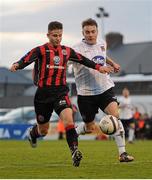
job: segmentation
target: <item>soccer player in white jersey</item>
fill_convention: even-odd
[[[117,99],[116,98],[113,91],[114,84],[109,75],[110,74],[101,74],[97,72],[82,65],[78,65],[75,63],[73,63],[73,66],[76,84],[78,96],[78,104],[81,115],[83,119],[84,123],[80,124],[76,129],[78,135],[87,133],[95,131],[97,128],[94,118],[99,108],[107,114],[109,114],[119,118]],[[111,59],[106,55],[106,45],[104,41],[98,43],[97,40],[98,30],[98,26],[95,20],[91,19],[88,19],[82,22],[82,31],[84,38],[80,43],[76,44],[73,48],[78,52],[85,56],[91,60],[101,65],[105,66],[109,65],[113,67],[115,72],[117,72],[120,70],[120,66]],[[122,124],[119,119],[119,128],[114,135],[116,143],[118,147],[119,153],[119,162],[129,162],[134,160],[133,156],[128,155],[125,149],[125,140],[124,129]]]
[[[128,141],[129,143],[133,143],[135,131],[135,122],[133,117],[134,111],[132,110],[134,110],[130,96],[130,92],[129,92],[128,88],[124,88],[122,92],[122,96],[119,100],[120,104],[119,103],[120,111],[120,118],[124,127],[126,133],[128,137]]]

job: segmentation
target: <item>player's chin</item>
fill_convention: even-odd
[[[55,41],[54,46],[59,46],[60,44],[60,42],[56,42]]]
[[[97,43],[93,40],[89,40],[86,42],[90,45],[93,45]]]

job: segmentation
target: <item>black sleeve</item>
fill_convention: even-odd
[[[18,61],[17,62],[19,65],[18,69],[23,69],[24,68],[33,62],[37,61],[40,56],[40,51],[38,47],[36,48],[35,48],[30,51],[25,55]]]
[[[70,54],[69,59],[70,61],[74,61],[74,62],[82,64],[90,68],[94,69],[99,70],[99,69],[101,65],[97,64],[84,56],[79,53],[78,53],[74,50],[71,48],[70,49]]]

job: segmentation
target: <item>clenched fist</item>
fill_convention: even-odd
[[[17,63],[15,63],[11,66],[10,71],[13,72],[17,71],[17,70],[19,66],[19,64]]]

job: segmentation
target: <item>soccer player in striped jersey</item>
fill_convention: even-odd
[[[107,114],[109,114],[119,118],[118,107],[117,100],[113,91],[114,84],[108,73],[104,74],[101,74],[94,70],[86,67],[81,64],[77,64],[73,62],[73,66],[78,96],[78,106],[84,122],[77,127],[76,130],[78,134],[83,134],[88,133],[94,131],[97,127],[94,120],[96,114],[99,108]],[[80,53],[88,58],[104,67],[108,65],[112,66],[114,68],[114,72],[118,72],[120,69],[120,65],[116,63],[106,55],[106,45],[103,40],[99,43],[97,42],[98,30],[98,26],[95,20],[91,19],[88,19],[82,22],[82,31],[84,38],[80,43],[76,44],[73,48],[79,53]],[[119,162],[127,162],[135,160],[132,156],[128,155],[125,149],[125,142],[124,129],[122,124],[119,119],[119,128],[115,134],[114,133],[115,140],[117,144],[119,152]]]
[[[49,126],[49,122],[53,109],[59,115],[60,119],[62,119],[65,127],[66,135],[67,142],[71,151],[73,163],[74,166],[79,166],[82,156],[81,152],[78,149],[78,143],[77,134],[74,125],[72,114],[71,103],[68,96],[68,92],[69,90],[66,84],[66,68],[68,60],[74,61],[74,62],[82,64],[90,68],[92,68],[102,73],[109,73],[114,70],[109,67],[103,67],[95,62],[91,61],[80,54],[75,52],[72,48],[65,46],[61,45],[62,36],[63,32],[63,27],[62,23],[55,21],[49,23],[47,36],[49,40],[49,42],[41,46],[34,48],[24,56],[18,61],[13,64],[10,69],[13,73],[14,72],[19,69],[23,69],[24,68],[33,62],[35,63],[34,68],[34,82],[38,87],[35,96],[34,101],[34,105],[36,114],[37,124],[30,129],[28,138],[32,147],[36,147],[37,143],[37,138],[44,136],[48,133]]]

